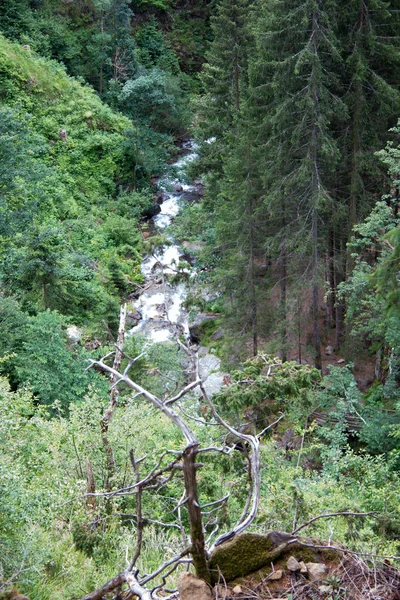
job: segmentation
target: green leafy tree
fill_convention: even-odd
[[[41,403],[51,407],[58,401],[63,409],[67,409],[70,403],[82,402],[90,384],[96,380],[101,383],[101,379],[92,374],[85,373],[85,366],[84,353],[80,351],[72,352],[68,349],[66,337],[61,316],[53,311],[47,310],[34,317],[29,318],[25,334],[25,339],[17,358],[16,372],[20,385],[28,386]],[[108,387],[105,382],[104,387]]]

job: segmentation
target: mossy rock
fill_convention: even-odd
[[[316,549],[304,547],[304,543],[308,545],[316,544],[320,546],[321,542],[307,538],[299,538],[283,532],[272,531],[265,534],[244,533],[235,537],[230,541],[218,546],[211,555],[210,564],[213,584],[217,582],[222,575],[226,582],[231,582],[261,569],[274,563],[275,566],[291,555],[306,562],[318,562],[329,559],[324,553],[332,550]],[[328,557],[332,560],[332,556]]]

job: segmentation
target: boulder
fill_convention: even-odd
[[[325,350],[325,354],[328,356],[332,355],[334,353],[334,349],[333,346],[329,345],[328,345]]]
[[[136,326],[141,319],[142,321],[142,316],[141,312],[135,309],[133,310],[128,312],[126,317],[127,325],[132,326]]]
[[[210,563],[210,568],[212,572],[212,577],[217,581],[221,573],[226,582],[232,581],[239,577],[243,577],[268,565],[281,555],[283,550],[286,548],[289,541],[295,539],[291,535],[276,531],[272,531],[267,534],[244,533],[236,536],[231,540],[216,547],[211,556]]]
[[[221,362],[219,358],[212,354],[206,354],[199,359],[199,373],[200,377],[204,380],[208,378],[212,374],[218,372],[220,368]]]
[[[189,325],[189,331],[192,342],[198,343],[200,341],[202,330],[205,324],[215,320],[219,317],[216,315],[212,315],[203,313],[199,313],[193,321]]]
[[[328,572],[328,568],[325,564],[321,563],[314,563],[308,562],[310,563],[306,563],[307,568],[310,579],[314,581],[324,578],[325,578]]]
[[[213,594],[210,588],[206,582],[195,575],[194,574],[185,572],[180,574],[178,580],[178,589],[180,600],[213,600]]]
[[[161,206],[155,201],[154,201],[147,207],[143,213],[143,218],[146,220],[150,219],[161,212]]]
[[[216,584],[221,576],[228,583],[257,571],[272,564],[276,565],[276,570],[285,568],[289,557],[293,557],[298,563],[298,571],[306,566],[311,578],[323,576],[328,572],[326,565],[319,562],[325,560],[334,561],[339,560],[339,554],[331,548],[312,548],[313,543],[322,546],[320,541],[305,537],[297,537],[280,531],[271,531],[266,534],[245,533],[237,535],[230,540],[217,546],[210,557],[210,568],[213,581]],[[311,561],[304,564],[306,560]]]
[[[67,336],[70,341],[76,344],[78,344],[81,340],[83,333],[81,329],[74,325],[73,325],[69,327],[68,327],[66,331]]]
[[[211,340],[215,341],[220,340],[224,338],[224,333],[221,329],[217,329],[211,336]]]

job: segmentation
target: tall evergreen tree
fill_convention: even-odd
[[[327,214],[333,202],[330,190],[334,168],[338,161],[338,148],[330,127],[332,118],[343,118],[344,106],[335,93],[335,62],[339,62],[339,52],[334,30],[334,3],[317,0],[307,0],[300,6],[293,0],[265,1],[256,29],[258,61],[251,78],[255,105],[263,107],[264,115],[263,130],[267,137],[261,159],[264,163],[265,181],[265,206],[275,224],[271,232],[277,248],[280,267],[281,303],[281,317],[286,318],[287,286],[288,278],[293,274],[293,265],[304,276],[311,279],[313,342],[316,367],[321,368],[321,347],[319,323],[321,240]]]
[[[205,142],[200,149],[200,167],[204,173],[214,173],[213,185],[218,190],[218,181],[223,170],[223,156],[226,150],[227,141],[225,137],[234,125],[240,113],[247,86],[247,70],[249,49],[251,40],[247,23],[252,5],[254,0],[221,0],[217,5],[215,14],[211,21],[211,26],[213,37],[207,56],[207,64],[205,65],[202,79],[205,90],[205,94],[201,101],[199,131],[200,138]],[[214,199],[218,194],[213,194]]]
[[[338,34],[341,40],[345,62],[344,83],[343,90],[350,117],[343,139],[343,145],[345,149],[343,172],[349,173],[348,179],[344,181],[348,201],[349,223],[349,234],[355,223],[364,218],[381,195],[385,179],[385,173],[373,154],[385,144],[388,129],[394,126],[400,113],[400,14],[393,1],[373,0],[357,0],[346,2],[338,1]]]

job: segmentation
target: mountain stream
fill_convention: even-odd
[[[132,303],[134,317],[137,323],[130,331],[131,335],[139,334],[147,337],[152,343],[163,343],[183,335],[190,345],[189,315],[184,305],[188,294],[188,288],[185,282],[172,283],[170,277],[177,274],[179,262],[187,255],[187,251],[180,247],[166,229],[177,215],[183,202],[198,200],[201,194],[198,183],[186,184],[185,168],[197,157],[195,143],[190,141],[183,144],[183,154],[171,167],[175,177],[160,179],[158,186],[162,196],[161,211],[152,218],[156,234],[167,234],[168,243],[145,257],[141,267],[145,281],[140,294]],[[203,347],[198,348],[200,374],[203,379],[206,390],[211,395],[219,391],[223,384],[224,374],[220,370],[220,359]],[[183,270],[191,278],[194,273],[187,269]],[[178,272],[183,273],[181,267]]]

